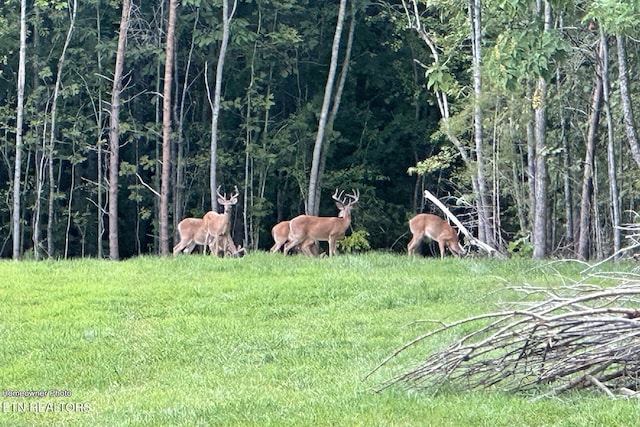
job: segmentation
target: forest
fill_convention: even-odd
[[[178,239],[177,224],[186,217],[200,218],[211,210],[220,212],[215,190],[230,194],[237,186],[240,201],[232,209],[232,237],[247,250],[268,249],[273,243],[269,230],[278,222],[303,214],[337,216],[331,196],[336,189],[360,192],[350,231],[372,248],[404,253],[411,238],[407,221],[419,212],[443,213],[422,195],[428,189],[481,241],[503,253],[539,259],[557,257],[591,260],[631,254],[640,183],[640,147],[634,114],[640,101],[639,0],[232,0],[155,0],[4,0],[0,10],[0,168],[0,257],[19,259],[92,257],[118,259],[147,254],[168,255]]]

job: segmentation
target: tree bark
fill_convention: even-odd
[[[543,259],[547,254],[547,192],[546,143],[546,117],[547,83],[543,77],[539,77],[538,79],[533,101],[535,120],[535,127],[534,131],[535,145],[535,203],[533,235],[533,257],[537,259]],[[551,7],[548,1],[544,0],[544,31],[549,31],[551,27]]]
[[[130,0],[123,0],[122,11],[119,32],[114,73],[111,103],[109,140],[110,157],[109,160],[109,252],[111,260],[119,260],[118,211],[118,188],[119,166],[119,127],[120,97],[122,89],[122,79],[126,49],[128,28],[131,9],[131,5]]]
[[[629,74],[627,66],[627,60],[625,36],[621,35],[616,36],[618,58],[620,94],[622,103],[622,109],[625,129],[630,147],[632,156],[636,163],[640,166],[640,146],[636,129],[629,87]]]
[[[78,4],[77,0],[74,0],[72,8],[69,27],[62,51],[58,61],[58,65],[54,91],[52,96],[51,119],[51,127],[50,132],[49,145],[47,150],[49,159],[49,191],[48,210],[47,233],[47,250],[49,259],[54,256],[55,246],[54,226],[55,206],[55,195],[57,186],[53,171],[53,158],[55,150],[57,110],[57,103],[62,83],[62,75],[65,63],[66,53],[74,31]]]
[[[211,102],[209,90],[207,84],[207,93],[212,110],[211,127],[210,158],[210,193],[211,209],[217,212],[217,202],[216,198],[217,182],[217,164],[218,126],[221,103],[222,81],[223,71],[230,35],[230,25],[237,6],[237,0],[233,0],[233,7],[229,11],[229,0],[222,0],[223,12],[222,22],[223,26],[223,31],[216,69],[216,76],[213,102]],[[205,72],[205,79],[207,78]]]
[[[614,253],[618,254],[622,246],[620,224],[621,218],[617,177],[616,170],[616,162],[614,140],[614,126],[610,108],[609,66],[608,39],[600,26],[600,42],[601,46],[600,59],[602,66],[603,96],[604,106],[607,122],[607,148],[608,170],[609,185],[611,204],[613,244],[614,244]],[[619,254],[614,257],[618,258]]]
[[[474,136],[476,159],[476,171],[478,186],[477,208],[478,214],[478,238],[494,247],[496,239],[494,239],[496,231],[492,225],[491,213],[492,211],[488,197],[487,182],[485,174],[484,147],[484,141],[482,123],[482,111],[480,103],[482,92],[481,63],[481,33],[482,29],[481,20],[481,0],[469,0],[469,18],[471,26],[474,102],[473,120],[474,128]]]
[[[26,44],[26,0],[21,0],[20,23],[20,33],[19,64],[17,84],[17,100],[16,123],[16,150],[14,166],[13,193],[12,232],[13,243],[12,250],[12,258],[16,260],[21,258],[20,220],[21,206],[21,199],[20,195],[22,168],[23,132],[24,94],[25,86]]]
[[[597,65],[591,110],[586,145],[585,161],[583,167],[583,177],[581,199],[578,250],[578,257],[582,260],[587,260],[590,258],[591,204],[593,196],[593,181],[595,150],[602,98],[603,85],[600,65]]]
[[[160,201],[159,235],[160,255],[169,255],[170,251],[168,225],[169,221],[168,212],[170,188],[171,170],[171,134],[172,130],[171,115],[171,96],[173,72],[175,33],[176,12],[177,6],[176,0],[170,0],[169,5],[169,14],[167,26],[165,57],[165,63],[163,87],[163,124],[162,167]]]
[[[347,77],[350,63],[356,24],[356,14],[354,2],[352,0],[351,5],[351,18],[344,57],[342,63],[342,67],[333,99],[333,104],[330,112],[328,116],[325,134],[329,135],[323,143],[317,181],[321,184],[326,167],[326,162],[329,148],[331,141],[331,137],[334,127],[335,120],[339,111],[343,92]],[[320,185],[316,186],[315,205],[319,208],[320,200]]]
[[[309,187],[306,214],[311,215],[318,215],[319,211],[319,207],[316,201],[320,190],[319,174],[324,138],[332,97],[337,67],[341,36],[343,27],[346,7],[346,0],[341,0],[340,3],[332,47],[332,52],[330,66],[326,84],[317,133],[314,148],[311,169],[309,179]]]

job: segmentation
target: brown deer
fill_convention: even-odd
[[[282,221],[273,226],[271,233],[275,244],[271,247],[270,252],[274,253],[279,251],[284,246],[288,239],[289,229],[289,221]]]
[[[212,211],[207,212],[203,218],[204,224],[207,234],[207,242],[211,242],[212,253],[219,254],[222,252],[223,254],[231,253],[235,254],[239,252],[236,248],[230,235],[231,223],[231,211],[233,207],[238,201],[239,193],[236,186],[235,191],[228,199],[225,192],[224,195],[220,193],[220,185],[216,191],[218,197],[217,200],[220,205],[224,207],[224,211],[222,214]]]
[[[440,251],[441,258],[444,257],[446,246],[453,253],[461,257],[465,253],[463,249],[459,244],[457,234],[453,227],[444,220],[436,215],[430,214],[418,214],[409,221],[409,226],[413,237],[407,247],[409,255],[415,255],[422,241],[425,237],[438,242]]]
[[[192,252],[196,245],[200,245],[209,246],[210,251],[213,252],[213,245],[211,241],[207,242],[207,231],[205,225],[204,220],[200,218],[184,218],[178,225],[178,230],[180,237],[180,242],[173,247],[173,255],[183,252],[188,254]]]
[[[351,194],[348,194],[343,198],[344,191],[339,194],[337,189],[332,197],[336,203],[339,210],[339,217],[323,217],[307,215],[301,215],[294,218],[290,221],[289,228],[288,243],[285,245],[284,252],[287,253],[293,248],[299,245],[301,250],[308,255],[312,255],[311,250],[311,246],[314,242],[321,241],[327,241],[329,245],[329,256],[335,255],[337,241],[343,238],[347,229],[351,223],[351,211],[353,207],[359,200],[359,192],[355,191]]]
[[[271,231],[273,239],[275,243],[269,251],[273,253],[280,251],[285,244],[288,240],[289,233],[290,229],[290,221],[282,221],[273,226]],[[314,255],[318,255],[318,244],[314,241],[309,247],[311,251]]]

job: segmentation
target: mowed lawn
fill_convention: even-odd
[[[436,325],[421,320],[452,321],[496,309],[498,304],[516,296],[509,287],[526,283],[559,287],[568,277],[577,278],[585,265],[511,260],[414,258],[378,253],[315,259],[257,252],[240,259],[220,259],[199,255],[171,257],[145,257],[116,262],[97,260],[0,262],[0,426],[493,426],[627,426],[640,424],[640,400],[610,399],[591,391],[535,401],[524,395],[508,395],[496,390],[437,393],[392,388],[376,393],[376,387],[399,372],[419,364],[427,354],[457,337],[445,336],[414,347],[365,380],[368,373],[397,348]],[[18,392],[43,391],[43,396],[19,397]],[[633,266],[607,265],[603,268],[630,270]]]

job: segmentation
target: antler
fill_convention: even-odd
[[[341,191],[339,195],[338,192],[338,188],[336,188],[335,192],[332,196],[332,199],[336,201],[337,202],[344,203],[342,199],[342,195],[344,194],[344,191]]]
[[[359,198],[360,195],[359,190],[353,190],[352,188],[352,194],[348,194],[345,196],[352,199],[352,202],[349,203],[349,205],[353,205],[358,202]]]
[[[344,194],[344,191],[341,191],[338,195],[338,190],[337,188],[332,197],[335,201],[345,205],[351,206],[357,203],[359,199],[359,190],[352,190],[352,194]],[[351,201],[347,203],[347,199],[351,199]]]
[[[221,187],[221,185],[219,185],[216,190],[217,195],[219,199],[219,203],[223,205],[235,205],[238,201],[239,193],[237,185],[234,188],[235,193],[231,195],[229,199],[227,199],[227,197],[226,193],[222,194],[220,191]]]

